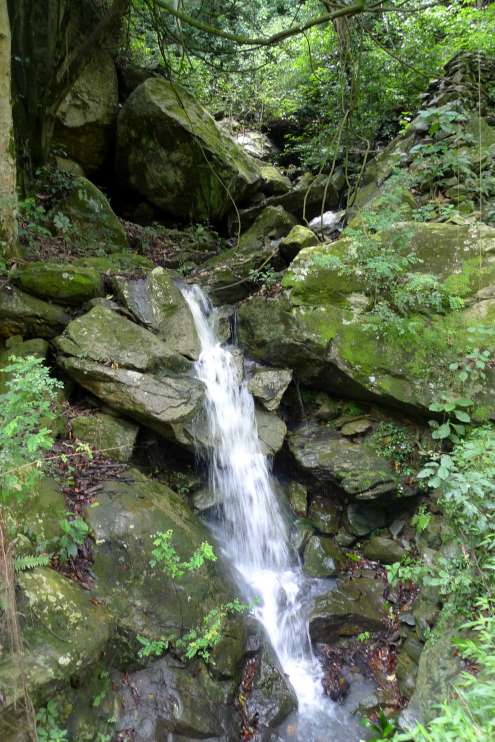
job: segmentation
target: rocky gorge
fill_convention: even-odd
[[[100,84],[90,66],[59,110],[55,132],[67,155],[51,163],[57,184],[49,205],[53,217],[51,233],[40,240],[41,257],[27,248],[0,280],[0,367],[7,368],[10,356],[42,358],[62,385],[56,401],[55,442],[36,493],[13,512],[28,528],[20,529],[18,555],[47,554],[48,563],[17,574],[17,591],[25,654],[24,677],[5,651],[0,661],[0,731],[5,742],[24,741],[18,709],[24,683],[37,710],[53,701],[70,740],[286,740],[297,730],[297,697],[265,630],[250,611],[228,615],[207,660],[173,643],[159,655],[141,653],[142,638],[153,641],[194,631],[206,613],[240,596],[232,563],[221,554],[175,581],[153,565],[153,535],[171,531],[179,559],[186,560],[206,541],[213,543],[223,509],[208,475],[208,450],[214,446],[205,417],[205,386],[196,373],[202,342],[183,287],[200,285],[216,308],[218,340],[233,353],[240,384],[253,396],[261,453],[268,457],[293,556],[309,584],[308,633],[322,670],[322,695],[330,697],[341,739],[348,739],[361,717],[375,718],[381,708],[397,718],[402,730],[427,721],[465,665],[449,642],[449,619],[438,591],[390,582],[387,566],[412,560],[433,564],[450,548],[450,534],[434,496],[428,498],[416,476],[422,453],[446,418],[433,404],[460,395],[456,370],[476,347],[485,353],[486,363],[467,392],[470,416],[479,426],[493,420],[494,409],[495,193],[489,192],[478,210],[476,191],[479,168],[492,175],[495,158],[495,97],[487,94],[481,103],[470,94],[474,57],[460,54],[445,67],[443,80],[431,84],[418,115],[366,168],[350,204],[344,172],[287,174],[270,162],[271,148],[254,153],[221,126],[191,94],[159,75],[131,69],[120,83],[111,57],[93,60]],[[68,565],[56,557],[60,525],[67,512],[84,520],[88,531]],[[461,184],[448,169],[424,177],[432,143],[442,142],[462,156],[467,170]],[[456,129],[430,128],[429,112],[441,110]],[[425,210],[425,192],[444,193],[439,213]],[[465,84],[462,111],[452,104],[452,91]],[[428,528],[417,531],[414,518],[427,507]],[[482,72],[494,85],[495,65],[487,56]]]

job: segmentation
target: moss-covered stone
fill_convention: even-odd
[[[308,494],[307,487],[301,483],[297,482],[290,482],[290,483],[287,489],[287,495],[291,508],[296,515],[300,517],[305,518],[307,514],[308,502]]]
[[[45,360],[49,346],[47,341],[40,338],[36,338],[29,340],[23,341],[20,336],[12,336],[5,341],[5,350],[0,350],[0,395],[6,391],[6,383],[10,376],[4,372],[5,367],[11,364],[9,360],[11,356],[15,356],[21,358],[28,356],[33,356]]]
[[[341,511],[337,505],[325,497],[321,496],[316,496],[312,498],[309,510],[308,517],[315,528],[321,533],[329,535],[335,535],[339,528],[341,516]]]
[[[380,398],[390,404],[423,411],[443,393],[448,393],[455,380],[448,369],[450,363],[466,355],[477,344],[476,337],[469,329],[475,325],[489,326],[495,316],[495,303],[492,298],[492,288],[495,284],[495,230],[483,225],[465,225],[408,223],[397,225],[382,236],[402,254],[415,254],[417,261],[410,269],[435,275],[445,290],[464,298],[465,307],[458,311],[416,313],[403,318],[400,332],[384,324],[376,329],[367,322],[371,300],[366,294],[366,284],[357,276],[342,276],[327,258],[333,255],[340,257],[351,254],[355,247],[349,236],[329,245],[303,249],[293,262],[284,280],[284,286],[290,290],[290,298],[264,299],[258,296],[240,308],[240,337],[247,350],[258,360],[278,365],[290,364],[303,380],[322,389],[366,399]],[[478,417],[493,413],[493,371],[489,369],[484,389],[477,395]],[[482,342],[490,348],[494,339],[484,338]]]
[[[101,170],[110,154],[114,129],[118,108],[118,85],[116,68],[111,53],[103,47],[95,47],[91,57],[59,108],[56,115],[55,139],[67,152],[69,156],[81,164],[89,175]]]
[[[152,568],[148,562],[152,559],[153,537],[158,532],[173,531],[173,544],[182,559],[186,560],[201,543],[210,539],[206,530],[184,500],[167,487],[144,476],[132,469],[124,481],[109,481],[104,483],[96,503],[89,508],[86,517],[95,536],[95,559],[96,591],[121,630],[154,638],[171,634],[178,635],[197,626],[208,611],[233,598],[232,586],[224,579],[219,563],[207,562],[201,569],[186,573],[182,579],[174,581],[158,566]],[[218,647],[218,663],[225,674],[234,674],[243,650],[242,619],[230,624]],[[212,659],[213,668],[216,661],[215,653]]]
[[[327,482],[336,486],[336,491],[358,500],[371,500],[396,493],[401,487],[401,480],[390,460],[381,456],[366,442],[354,442],[349,440],[330,428],[311,424],[304,424],[289,434],[288,439],[289,448],[298,465],[318,482]]]
[[[113,211],[105,195],[92,183],[84,177],[75,178],[73,186],[67,198],[57,204],[56,211],[62,213],[69,219],[75,235],[75,239],[83,243],[88,253],[95,252],[119,252],[128,247],[128,241],[124,228]]]
[[[126,420],[109,415],[100,413],[92,416],[77,416],[72,422],[72,433],[76,439],[91,446],[110,458],[123,462],[129,461],[132,456],[138,430],[138,426]]]
[[[304,550],[304,571],[312,577],[323,578],[333,577],[337,576],[342,569],[346,561],[344,554],[337,544],[331,539],[318,536],[312,536],[309,540]]]
[[[38,337],[51,338],[58,334],[70,320],[69,316],[62,308],[36,298],[12,286],[5,285],[0,288],[0,337],[6,338],[19,335],[34,338]]]
[[[291,188],[291,183],[290,179],[278,170],[275,166],[265,163],[260,163],[260,172],[262,180],[262,191],[268,195],[277,194],[284,194],[289,192]]]
[[[28,293],[43,299],[49,300],[59,304],[79,305],[94,297],[103,295],[104,291],[102,277],[95,269],[66,264],[40,262],[30,264],[16,271],[12,279],[15,284]]]
[[[261,180],[257,164],[229,137],[222,132],[210,115],[187,91],[163,79],[148,79],[135,89],[126,102],[118,116],[117,155],[116,160],[118,172],[124,182],[161,210],[177,218],[199,220],[219,220]]]
[[[77,259],[73,261],[74,265],[91,268],[102,274],[112,275],[122,273],[126,274],[130,273],[134,276],[137,274],[144,274],[154,268],[154,264],[150,259],[129,250],[121,252],[113,252],[112,254],[103,256],[91,256]]]
[[[374,573],[365,571],[360,575],[356,575],[350,580],[339,581],[335,589],[317,598],[310,617],[310,634],[313,641],[318,642],[330,643],[342,636],[352,636],[365,631],[380,631],[387,627],[389,605],[384,597],[385,583]]]
[[[190,364],[184,357],[170,351],[164,342],[148,331],[105,307],[96,306],[89,312],[70,323],[65,333],[55,341],[60,354],[56,362],[75,380],[102,400],[110,407],[152,428],[161,434],[190,446],[193,438],[184,430],[200,410],[203,396],[203,386],[189,375]]]
[[[397,542],[389,538],[382,536],[375,536],[367,541],[364,545],[362,550],[363,554],[367,559],[385,564],[391,564],[395,562],[400,562],[405,553],[405,549]]]
[[[281,254],[287,262],[291,262],[303,248],[313,246],[318,243],[318,239],[312,230],[302,225],[295,225],[287,235],[281,240],[280,247]]]
[[[32,545],[28,553],[33,554],[37,550],[41,552],[52,553],[56,551],[58,539],[61,535],[60,522],[65,517],[66,509],[64,496],[59,483],[48,477],[43,477],[37,483],[33,492],[21,499],[15,506],[13,510],[13,515],[18,525],[19,533],[26,533]]]
[[[115,293],[119,300],[136,318],[140,323],[157,333],[172,353],[177,353],[193,359],[197,359],[200,351],[200,345],[193,317],[188,305],[175,282],[175,274],[160,267],[153,269],[146,279],[126,279],[118,276],[113,279],[113,285]]]
[[[70,678],[76,678],[97,662],[107,643],[110,635],[108,615],[102,607],[93,603],[89,594],[77,585],[51,569],[40,568],[18,575],[19,591],[19,613],[22,618],[22,629],[25,649],[24,658],[27,689],[33,702],[36,706],[45,704],[59,683],[68,683]],[[19,702],[22,696],[22,686],[18,661],[14,659],[5,651],[0,660],[0,688],[3,700],[1,721],[14,711],[14,704]]]

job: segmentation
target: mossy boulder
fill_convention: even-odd
[[[116,167],[124,183],[161,210],[179,219],[206,220],[220,220],[260,182],[260,171],[255,161],[227,135],[223,133],[209,113],[186,90],[163,79],[150,78],[137,87],[124,104],[118,118]]]
[[[61,535],[60,522],[65,518],[66,512],[65,499],[59,483],[50,477],[42,477],[38,482],[31,493],[17,502],[13,510],[13,516],[17,523],[18,531],[27,535],[32,548],[25,550],[32,554],[37,551],[49,553],[54,553],[58,545],[58,540]]]
[[[152,333],[105,307],[97,306],[68,325],[65,334],[56,339],[56,346],[60,354],[57,360],[59,366],[82,386],[118,412],[150,427],[163,435],[190,446],[192,438],[185,432],[185,426],[190,423],[200,410],[203,397],[203,386],[188,374],[191,365],[184,357],[170,351],[166,344]]]
[[[275,365],[290,365],[302,380],[323,390],[363,399],[377,399],[394,406],[425,414],[430,403],[444,393],[455,394],[455,379],[449,369],[451,363],[464,357],[481,344],[491,350],[494,340],[490,335],[476,336],[476,327],[488,327],[495,316],[495,229],[480,224],[460,225],[428,223],[401,223],[386,231],[381,238],[396,248],[398,255],[414,255],[417,262],[411,266],[411,274],[418,271],[436,276],[442,291],[463,299],[464,307],[458,310],[415,312],[400,319],[400,332],[383,322],[376,329],[369,321],[369,311],[372,304],[365,282],[357,275],[341,275],[329,258],[350,256],[355,248],[352,238],[346,237],[332,244],[303,249],[294,260],[283,282],[290,295],[273,298],[255,297],[240,308],[240,338],[247,351],[257,360]],[[476,415],[480,420],[491,416],[495,401],[492,369],[488,369],[483,390],[474,395],[477,406]]]
[[[391,461],[377,453],[368,442],[351,441],[330,428],[309,423],[297,428],[288,435],[289,449],[300,468],[318,482],[333,484],[336,492],[341,492],[353,499],[367,501],[386,496],[392,496],[403,489],[401,480]]]
[[[187,303],[175,282],[176,278],[174,274],[159,267],[153,269],[146,279],[126,279],[118,276],[113,279],[113,285],[115,293],[120,302],[133,314],[140,323],[151,330],[155,331],[171,351],[185,356],[192,359],[197,359],[200,351],[200,344],[192,314]]]
[[[112,684],[115,690],[117,712],[115,730],[125,735],[132,734],[136,742],[154,742],[158,740],[234,740],[240,737],[239,719],[234,707],[235,684],[230,680],[218,680],[212,677],[203,663],[196,661],[188,667],[170,655],[153,663],[147,668],[130,673],[126,676],[116,674],[112,678]],[[140,700],[136,705],[136,694]]]
[[[262,184],[261,188],[264,193],[268,195],[288,193],[291,189],[291,183],[290,179],[274,166],[266,163],[260,163],[260,172],[262,180]]]
[[[415,690],[408,705],[402,713],[400,719],[402,728],[414,728],[417,722],[426,723],[432,720],[436,715],[436,704],[440,704],[447,699],[454,683],[459,676],[463,669],[463,662],[453,642],[459,635],[459,629],[452,623],[452,619],[447,610],[440,617],[434,632],[428,640],[419,658]]]
[[[128,241],[124,228],[113,211],[107,198],[93,183],[83,177],[74,178],[73,185],[70,192],[65,199],[57,204],[55,210],[65,215],[70,222],[76,240],[85,246],[86,253],[105,252],[111,253],[125,250],[128,246]]]
[[[303,248],[313,246],[318,244],[318,239],[312,230],[302,225],[295,225],[287,235],[281,240],[280,247],[280,251],[283,258],[289,263],[290,263]]]
[[[112,252],[111,254],[102,256],[90,256],[77,259],[73,261],[74,265],[93,269],[101,274],[105,274],[110,276],[114,274],[121,274],[144,275],[155,267],[153,262],[150,259],[129,250],[125,250],[121,252]]]
[[[305,519],[307,514],[308,504],[308,491],[306,486],[302,483],[293,481],[288,484],[287,491],[287,495],[290,506],[295,515]]]
[[[278,257],[278,244],[281,237],[287,234],[295,223],[295,219],[281,207],[270,206],[263,209],[256,220],[247,231],[242,234],[237,246],[223,252],[206,262],[196,273],[199,282],[206,285],[215,301],[224,304],[238,301],[249,295],[257,284],[256,271],[261,268],[280,267],[281,262]],[[263,280],[261,274],[258,280]]]
[[[107,457],[123,462],[129,461],[132,456],[138,430],[138,426],[124,419],[101,413],[90,416],[76,416],[72,422],[72,433],[76,439],[103,453]]]
[[[323,578],[335,577],[340,573],[346,561],[344,554],[337,544],[331,539],[315,535],[310,538],[305,547],[303,560],[305,573],[312,577]]]
[[[173,530],[173,544],[182,560],[187,560],[202,542],[211,540],[206,530],[184,499],[164,485],[145,477],[136,470],[129,470],[124,481],[110,481],[104,482],[97,501],[87,509],[86,517],[96,539],[94,569],[96,578],[95,591],[123,633],[142,634],[152,639],[171,634],[177,636],[197,626],[209,610],[233,599],[233,589],[217,562],[207,562],[198,570],[188,572],[179,580],[173,580],[158,566],[151,566],[154,533]],[[230,621],[226,626],[220,643],[212,653],[210,665],[227,676],[234,676],[243,650],[244,636],[241,619]]]
[[[255,412],[257,430],[262,451],[265,455],[272,456],[279,452],[283,445],[287,432],[287,427],[284,421],[277,415],[260,408],[257,408]]]
[[[363,571],[363,573],[352,578],[337,582],[337,586],[330,592],[316,598],[315,604],[310,616],[309,631],[313,642],[331,643],[344,636],[354,636],[364,631],[377,631],[384,630],[387,626],[389,605],[384,596],[385,584],[375,573]]]
[[[376,561],[382,564],[391,564],[396,562],[400,562],[406,551],[398,542],[384,536],[374,536],[365,543],[362,550],[364,557],[369,560]]]
[[[116,68],[110,52],[102,47],[96,47],[93,51],[92,56],[75,82],[57,112],[54,136],[57,142],[62,145],[69,157],[77,161],[89,175],[95,174],[102,169],[110,155],[118,107],[118,85]]]
[[[339,528],[341,517],[341,509],[326,497],[317,495],[313,497],[311,503],[308,514],[308,518],[317,531],[327,535],[335,535]]]
[[[34,297],[10,285],[2,285],[0,289],[0,338],[6,338],[19,335],[34,338],[51,338],[60,333],[71,318],[64,309]]]
[[[4,369],[10,364],[10,357],[14,356],[21,358],[28,356],[33,356],[44,360],[47,356],[49,345],[46,340],[39,338],[23,341],[22,337],[18,336],[12,336],[5,341],[5,349],[0,351],[0,395],[6,391],[6,384],[10,375],[5,373]]]
[[[91,267],[79,267],[72,264],[63,264],[40,262],[30,264],[16,271],[13,276],[12,281],[23,290],[40,298],[49,300],[58,304],[79,305],[94,297],[103,295],[104,289],[101,274]]]
[[[99,660],[108,642],[110,635],[110,623],[108,614],[101,606],[91,601],[91,596],[77,585],[53,570],[45,567],[18,574],[19,593],[18,598],[24,644],[24,665],[27,690],[34,705],[38,707],[43,705],[50,699],[57,688],[83,675]],[[0,690],[3,700],[0,718],[0,729],[6,733],[15,718],[15,705],[20,703],[22,696],[22,685],[18,660],[5,651],[0,660]]]

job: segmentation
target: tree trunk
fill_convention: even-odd
[[[17,217],[16,166],[13,121],[12,116],[11,91],[11,36],[7,0],[0,0],[0,258],[13,256],[17,247]]]

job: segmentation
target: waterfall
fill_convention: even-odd
[[[300,719],[306,713],[314,720],[318,714],[333,715],[335,706],[322,694],[322,670],[312,651],[302,599],[307,590],[307,582],[296,556],[291,554],[287,524],[271,479],[269,463],[261,450],[257,432],[254,402],[232,353],[219,342],[216,330],[216,313],[199,286],[183,287],[183,294],[193,315],[201,346],[201,353],[195,367],[198,378],[204,383],[206,391],[205,407],[210,445],[208,454],[210,483],[218,501],[223,503],[224,517],[220,539],[229,561],[261,601],[255,612],[267,632],[284,671],[289,678],[297,695]],[[305,732],[300,738],[308,742],[315,738]]]

